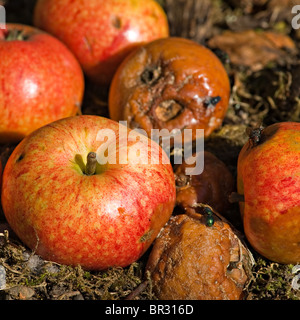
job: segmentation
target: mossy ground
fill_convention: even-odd
[[[300,111],[300,86],[298,76],[300,72],[299,61],[299,54],[293,55],[283,61],[273,61],[257,72],[249,68],[231,63],[225,53],[216,51],[226,66],[232,85],[232,92],[229,109],[222,127],[208,138],[205,144],[205,149],[212,152],[225,162],[236,177],[237,158],[240,150],[247,139],[245,129],[249,126],[266,125],[282,121],[299,121]],[[0,234],[0,264],[5,268],[6,289],[0,291],[0,299],[67,300],[117,300],[124,299],[140,284],[145,280],[144,270],[149,251],[138,261],[126,268],[114,268],[104,271],[86,271],[79,267],[73,267],[55,264],[41,259],[22,245],[13,235],[2,230]],[[189,1],[160,0],[166,11],[169,19],[171,35],[188,37],[204,44],[214,35],[228,29],[237,31],[252,28],[259,30],[272,30],[290,36],[294,41],[298,50],[300,43],[300,32],[291,28],[291,7],[285,7],[275,15],[270,1],[261,1],[262,5],[251,5],[255,1],[214,0],[208,1],[187,0]],[[256,263],[253,269],[253,276],[246,289],[246,300],[300,300],[300,290],[292,289],[292,281],[295,275],[292,271],[292,265],[283,265],[270,262],[252,250]],[[92,114],[108,116],[107,105],[107,90],[95,86],[87,81],[86,91],[82,108],[83,114]],[[0,4],[6,3],[7,22],[16,22],[32,24],[32,11],[36,0],[0,0]],[[242,232],[242,224],[237,205],[233,205],[227,218]],[[151,281],[148,281],[144,289],[135,299],[155,299],[151,286]],[[0,145],[0,153],[3,164],[16,145]],[[199,14],[193,17],[193,10],[196,6],[201,7],[203,15]],[[5,223],[4,215],[0,213],[0,225]]]

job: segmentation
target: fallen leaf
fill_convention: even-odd
[[[290,56],[297,52],[295,44],[291,38],[285,35],[273,32],[265,31],[260,31],[248,30],[246,31],[238,32],[226,31],[221,34],[214,37],[209,40],[208,45],[211,48],[216,48],[220,49],[228,54],[231,62],[234,64],[248,67],[253,71],[257,71],[266,66],[269,62],[276,61],[284,61],[287,57],[285,49],[289,50]]]

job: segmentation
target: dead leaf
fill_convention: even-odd
[[[249,67],[253,71],[257,71],[261,69],[270,62],[275,61],[283,61],[297,52],[295,44],[291,38],[285,35],[273,32],[265,31],[260,31],[248,30],[246,31],[238,32],[226,31],[221,34],[216,36],[209,40],[208,46],[212,48],[216,48],[220,49],[228,54],[230,59],[233,64]],[[289,50],[290,55],[287,55],[285,50]]]

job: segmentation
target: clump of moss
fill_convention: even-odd
[[[248,290],[248,294],[247,299],[250,300],[300,300],[300,290],[293,289],[292,284],[292,280],[296,274],[292,274],[293,264],[285,265],[271,262],[259,257],[253,271],[254,276],[252,281],[249,285]]]
[[[111,268],[105,271],[89,271],[83,270],[80,266],[74,267],[59,264],[44,260],[27,249],[20,243],[16,240],[10,239],[8,234],[2,234],[0,238],[0,265],[4,267],[5,271],[6,285],[4,290],[0,290],[0,300],[3,299],[61,300],[120,300],[125,299],[143,280],[145,261],[138,261],[125,268]],[[137,299],[153,299],[151,286],[147,286]]]

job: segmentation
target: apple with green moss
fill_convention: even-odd
[[[175,204],[176,193],[173,170],[168,157],[159,146],[145,136],[139,135],[134,131],[109,119],[86,115],[66,118],[47,125],[37,130],[25,138],[14,150],[7,163],[3,174],[2,205],[7,221],[20,239],[44,259],[68,265],[80,265],[87,270],[101,270],[115,266],[124,267],[139,259],[148,248],[171,215]],[[155,155],[155,161],[150,160]]]
[[[269,126],[264,129],[260,128],[254,129],[250,132],[250,138],[241,151],[238,160],[238,193],[244,196],[244,201],[239,202],[244,223],[245,235],[255,250],[270,260],[281,263],[290,263],[294,264],[300,262],[300,123],[292,122],[281,122]]]
[[[34,22],[35,26],[48,32],[54,35],[65,43],[76,56],[87,76],[94,81],[102,85],[109,85],[112,78],[119,64],[131,51],[142,43],[146,43],[159,38],[164,38],[169,36],[169,30],[167,17],[160,5],[154,0],[88,0],[84,1],[80,0],[38,0],[34,12]]]
[[[33,27],[17,24],[6,24],[6,29],[0,31],[0,143],[18,142],[31,132],[44,125],[62,118],[76,115],[80,110],[84,89],[84,79],[82,70],[77,60],[67,47],[57,39],[50,35]]]

